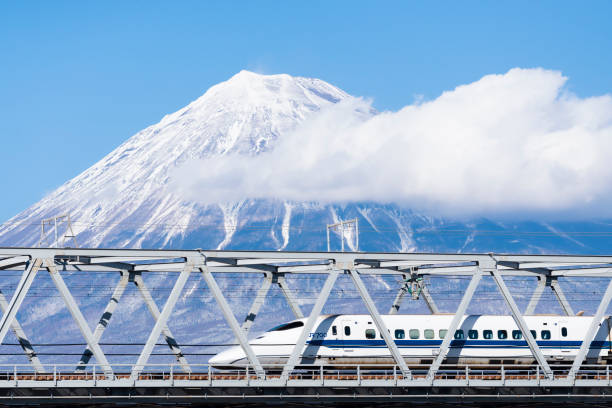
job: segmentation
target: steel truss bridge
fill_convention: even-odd
[[[0,248],[0,269],[20,274],[21,278],[10,300],[0,293],[0,345],[9,331],[13,331],[31,364],[0,365],[0,404],[7,404],[131,403],[250,404],[293,402],[306,404],[339,403],[347,404],[413,402],[430,403],[453,402],[502,403],[567,401],[580,402],[612,401],[612,379],[608,366],[587,366],[585,358],[612,297],[612,279],[608,283],[575,360],[568,366],[549,365],[526,324],[524,315],[533,313],[542,293],[550,287],[567,316],[575,314],[556,280],[562,277],[612,277],[612,256],[515,255],[501,254],[452,254],[308,252],[24,248]],[[532,353],[536,364],[532,366],[455,366],[444,363],[453,337],[445,336],[431,364],[417,367],[407,366],[387,328],[362,278],[371,275],[396,275],[403,279],[388,314],[397,313],[405,295],[416,285],[432,314],[439,313],[435,300],[422,281],[422,277],[468,277],[469,282],[448,328],[450,334],[457,330],[483,276],[492,277]],[[352,367],[306,366],[301,363],[301,353],[339,275],[350,277],[395,362],[393,367],[356,366]],[[238,344],[248,358],[248,364],[221,371],[207,365],[190,364],[168,326],[175,304],[183,292],[188,278],[193,273],[201,274]],[[71,365],[50,365],[42,363],[16,315],[37,275],[47,272],[87,344],[79,363]],[[306,317],[305,325],[295,347],[282,369],[270,370],[259,362],[246,337],[272,285],[278,285],[296,317]],[[135,283],[155,322],[135,364],[111,365],[99,342],[129,282]],[[61,274],[83,273],[84,280],[93,272],[113,272],[121,276],[98,323],[92,331]],[[243,322],[237,320],[215,278],[224,273],[243,274],[242,279],[264,279]],[[324,276],[325,281],[309,314],[304,316],[284,277],[295,274]],[[145,274],[158,271],[172,272],[178,275],[164,305],[159,309],[145,283]],[[537,278],[537,285],[525,311],[520,310],[505,281],[508,276],[525,276]],[[150,364],[148,359],[161,335],[176,358],[176,363],[166,365]]]

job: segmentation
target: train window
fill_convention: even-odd
[[[345,326],[344,328],[344,332],[346,336],[350,336],[351,332],[350,326]]]
[[[448,331],[447,329],[440,329],[439,332],[439,337],[440,339],[444,339]]]
[[[332,335],[337,335],[337,326],[333,325],[335,326],[332,326]]]
[[[493,331],[491,330],[483,330],[483,338],[486,339],[493,339]]]
[[[537,338],[537,334],[536,330],[530,330],[532,336],[535,340]]]
[[[269,332],[276,331],[283,331],[292,329],[304,326],[304,323],[301,321],[296,321],[277,326],[269,330]]]
[[[512,337],[514,340],[518,340],[522,339],[522,332],[519,330],[513,330],[512,333]]]
[[[424,332],[424,338],[427,339],[433,339],[434,337],[434,330],[430,329],[425,329]]]
[[[419,339],[420,335],[420,333],[419,329],[410,329],[409,332],[410,339]]]
[[[561,335],[564,337],[567,337],[568,332],[566,327],[562,327],[561,331]]]
[[[468,330],[468,338],[471,339],[478,339],[478,331],[476,330]]]
[[[365,335],[366,339],[375,339],[376,335],[376,333],[374,329],[366,329],[365,331]]]
[[[395,332],[395,338],[398,339],[405,339],[405,331],[402,329],[396,329]]]
[[[507,339],[508,335],[506,330],[498,330],[497,335],[498,339]]]
[[[457,339],[461,340],[465,338],[464,331],[462,330],[456,330],[454,337],[456,339]]]
[[[541,337],[543,340],[547,340],[551,339],[551,332],[548,330],[542,330],[541,333]]]

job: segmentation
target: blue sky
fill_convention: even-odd
[[[94,163],[131,135],[198,97],[210,86],[228,78],[241,69],[317,77],[337,85],[352,94],[372,97],[377,110],[398,109],[421,95],[429,100],[456,86],[475,81],[487,74],[507,72],[512,67],[542,67],[561,71],[570,78],[569,89],[582,97],[612,92],[612,47],[611,2],[562,2],[558,1],[500,2],[314,2],[136,2],[16,2],[0,1],[0,134],[3,150],[0,168],[4,199],[0,201],[0,220],[7,219]]]

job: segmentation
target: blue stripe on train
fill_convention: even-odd
[[[451,340],[451,347],[460,348],[482,347],[487,348],[505,348],[503,347],[517,348],[528,347],[527,342],[522,340]],[[307,344],[315,346],[322,346],[334,348],[355,348],[386,347],[384,340],[310,340]],[[416,347],[425,347],[440,346],[443,340],[394,340],[399,347],[405,348]],[[581,341],[563,341],[555,340],[545,341],[537,341],[538,346],[545,348],[580,348]],[[612,348],[612,342],[596,340],[591,343],[591,348]]]

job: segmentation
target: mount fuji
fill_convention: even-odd
[[[605,240],[587,236],[577,239],[560,231],[600,231],[608,228],[607,222],[577,222],[501,221],[478,217],[459,219],[416,213],[405,206],[372,202],[329,204],[276,200],[250,199],[204,205],[167,188],[172,171],[186,161],[230,154],[253,156],[274,148],[276,142],[322,109],[353,97],[340,89],[321,80],[281,75],[262,75],[242,70],[227,81],[211,87],[203,96],[134,135],[93,166],[0,226],[0,246],[35,246],[39,239],[39,224],[42,219],[62,214],[70,214],[79,245],[85,247],[158,248],[195,248],[285,250],[325,250],[325,224],[358,217],[360,228],[360,250],[382,251],[497,252],[554,252],[593,253],[606,252]],[[347,248],[354,249],[354,240],[345,236]],[[199,193],[214,197],[215,191],[203,191]],[[333,245],[340,246],[338,235]]]
[[[525,253],[609,253],[606,240],[597,234],[608,230],[611,223],[603,221],[547,222],[536,220],[498,220],[479,217],[457,219],[416,212],[405,205],[374,202],[326,203],[246,198],[236,202],[214,202],[215,190],[196,193],[210,196],[207,205],[168,188],[174,170],[187,161],[233,154],[238,158],[258,155],[274,148],[278,141],[322,110],[354,97],[322,80],[278,75],[263,75],[242,71],[227,81],[212,87],[200,98],[134,135],[93,166],[0,226],[0,246],[37,246],[41,219],[70,213],[79,246],[97,248],[183,248],[277,250],[326,250],[326,224],[356,218],[360,226],[359,250],[389,252],[502,252]],[[49,277],[41,274],[32,290],[35,295],[25,301],[20,321],[35,342],[47,343],[51,341],[73,343],[80,335],[60,300],[49,292],[54,289]],[[193,342],[230,341],[233,335],[224,326],[211,297],[202,295],[207,289],[196,275],[188,282],[186,292],[175,308],[172,329],[179,340]],[[124,297],[104,340],[125,343],[126,332],[133,341],[144,341],[153,322],[147,316],[146,307],[133,288]],[[80,306],[89,322],[96,322],[116,283],[116,277],[88,275],[87,279],[74,274],[65,278],[78,295]],[[257,289],[257,282],[240,281],[236,276],[219,284],[231,291],[230,301],[237,316],[244,316]],[[267,302],[251,333],[256,333],[291,317],[280,296]],[[163,304],[175,277],[159,273],[146,276],[158,304]],[[303,305],[309,305],[321,282],[289,277],[289,282]],[[341,314],[346,307],[357,313],[360,308],[351,297],[350,282],[340,283],[332,312]],[[399,283],[381,280],[374,283],[382,294],[375,299],[381,311],[388,308]],[[488,297],[476,311],[500,312],[504,304],[493,304]],[[345,239],[346,248],[356,250],[353,237],[336,235],[331,250],[339,249],[340,238]],[[457,290],[464,283],[457,281],[450,287],[432,285],[443,294]],[[17,274],[4,276],[3,291],[18,280]],[[408,309],[424,312],[424,306],[407,305]],[[143,320],[136,326],[131,315],[141,315]],[[440,299],[442,306],[454,300]],[[66,362],[61,356],[55,361]]]

